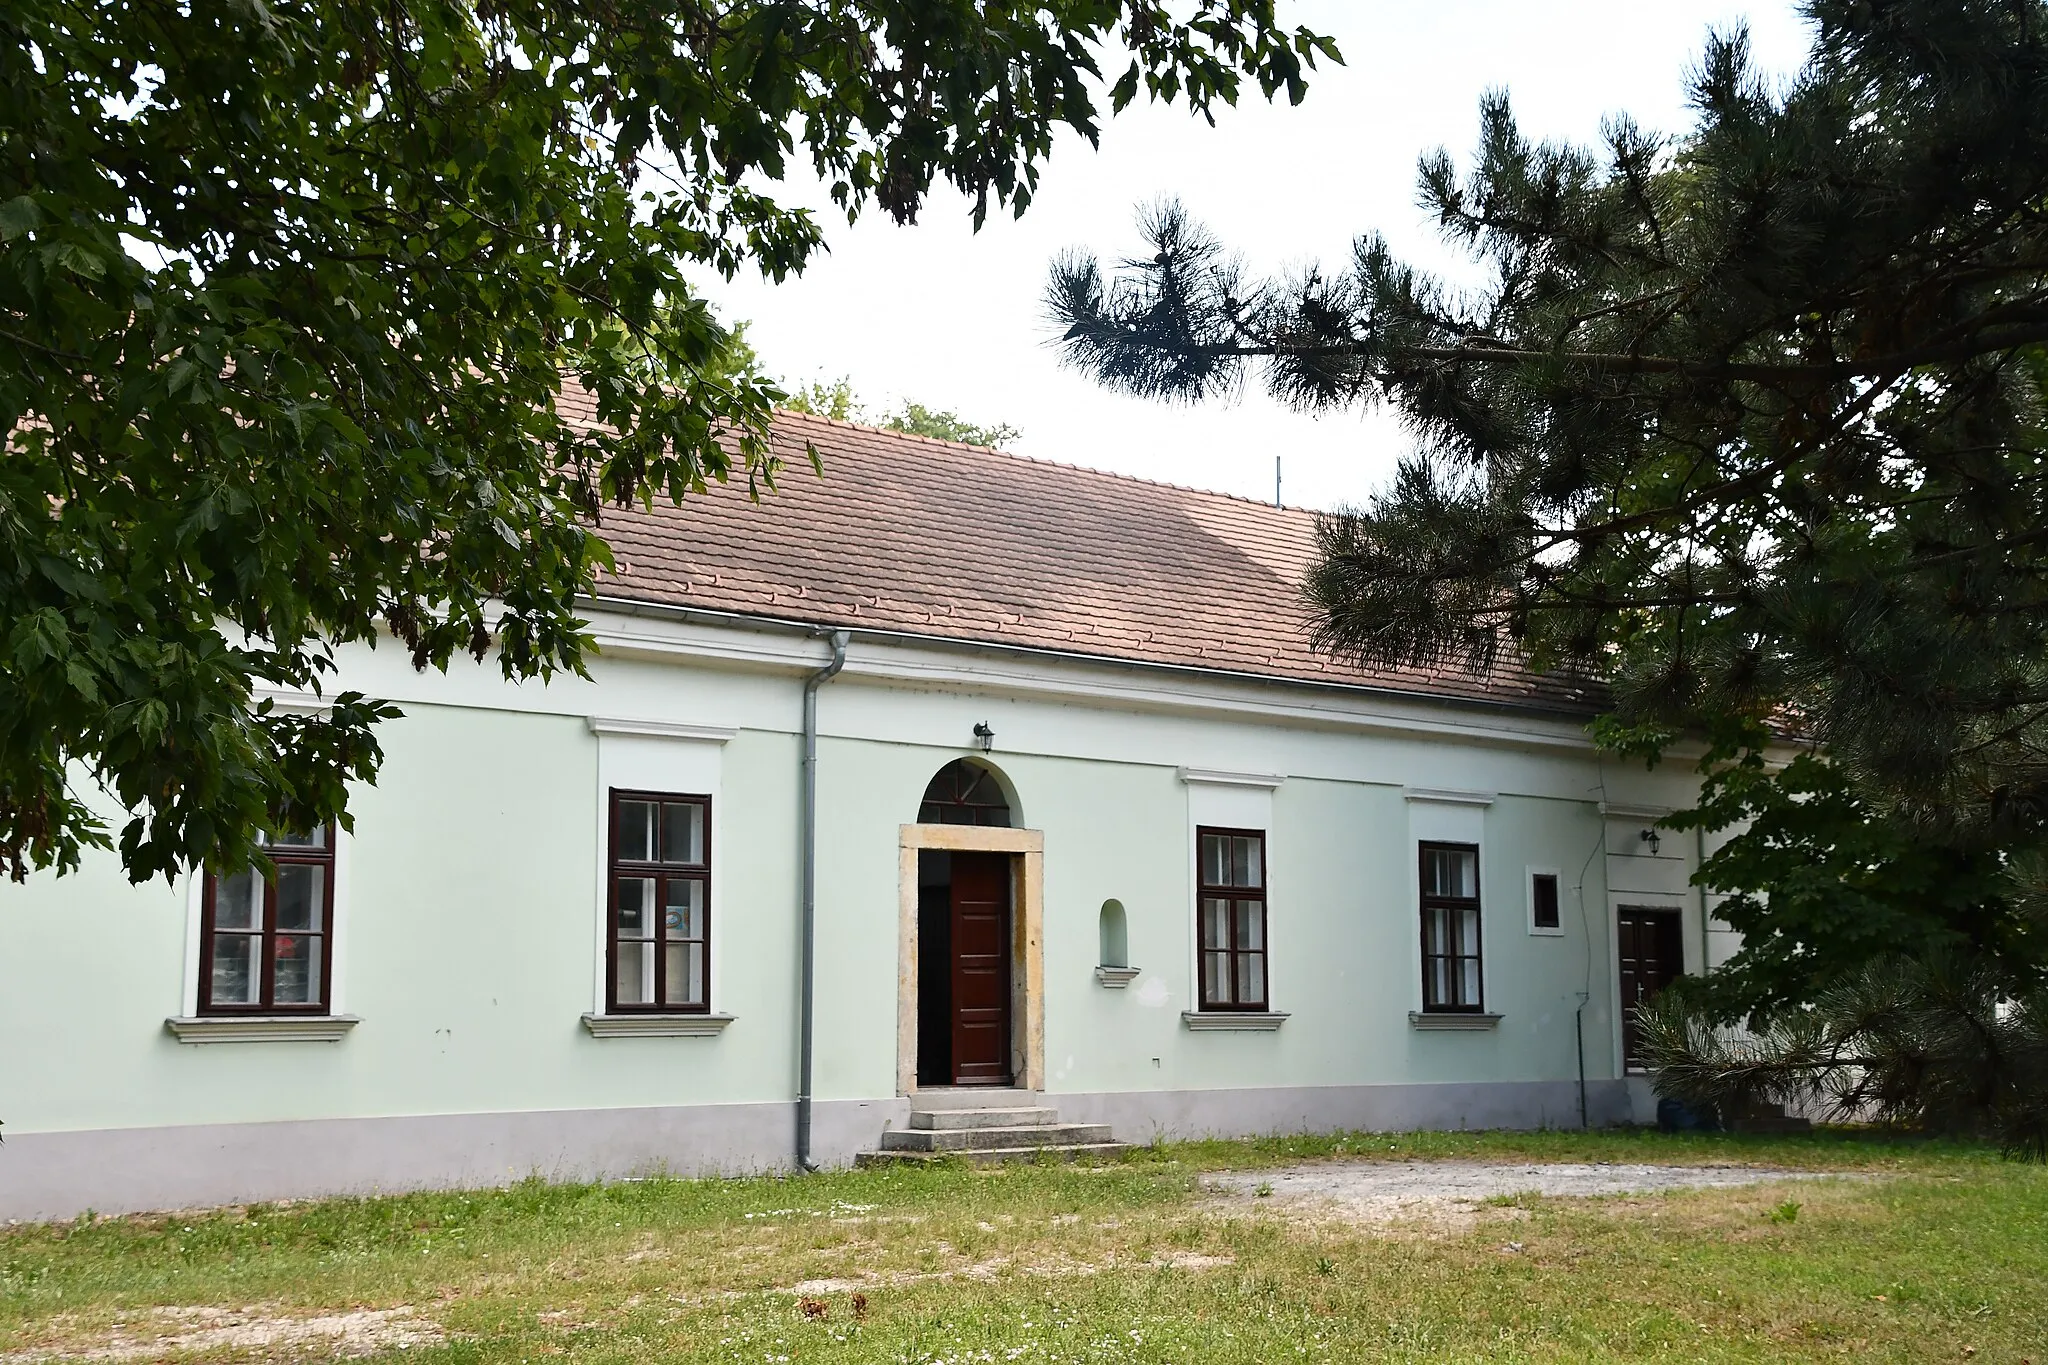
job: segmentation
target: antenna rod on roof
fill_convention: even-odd
[[[1282,456],[1275,455],[1275,493],[1274,504],[1277,508],[1282,506],[1281,488],[1282,484],[1281,464]]]

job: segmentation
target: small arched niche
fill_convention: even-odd
[[[1099,965],[1109,968],[1125,968],[1129,967],[1128,928],[1125,908],[1119,900],[1113,898],[1103,901],[1099,914]]]
[[[942,767],[929,783],[919,807],[917,823],[1013,828],[1019,825],[1008,785],[992,765],[960,758]]]
[[[1095,974],[1098,983],[1105,988],[1123,989],[1139,974],[1139,969],[1129,965],[1128,924],[1125,908],[1120,900],[1111,897],[1102,903],[1098,916],[1099,956]]]

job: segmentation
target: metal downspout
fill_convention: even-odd
[[[820,688],[839,674],[845,663],[849,632],[842,629],[830,633],[831,659],[827,665],[806,679],[803,693],[801,807],[801,957],[798,1090],[797,1101],[796,1165],[801,1172],[818,1169],[811,1156],[814,1020],[816,888],[816,825],[817,698]]]

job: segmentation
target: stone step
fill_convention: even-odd
[[[1037,1107],[1043,1098],[1039,1092],[1013,1087],[989,1086],[955,1086],[918,1089],[910,1096],[912,1108],[919,1111],[933,1111],[959,1109],[1013,1108]]]
[[[909,1118],[909,1127],[916,1129],[947,1129],[1046,1126],[1058,1124],[1058,1110],[1047,1107],[997,1108],[913,1110]]]
[[[873,1167],[892,1165],[927,1165],[959,1160],[976,1165],[989,1165],[1013,1162],[1096,1160],[1113,1159],[1128,1150],[1128,1144],[1112,1142],[1082,1143],[1047,1146],[1024,1146],[929,1152],[925,1151],[885,1150],[856,1154],[856,1166]]]
[[[885,1131],[880,1144],[884,1150],[933,1152],[1086,1145],[1094,1145],[1111,1141],[1111,1128],[1105,1124],[1051,1124],[1016,1127],[985,1127],[934,1129],[913,1128]]]

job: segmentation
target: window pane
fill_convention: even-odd
[[[1429,1004],[1436,1005],[1452,1003],[1450,991],[1450,960],[1442,957],[1432,957],[1427,960],[1425,980],[1429,988]]]
[[[1232,1003],[1231,988],[1231,955],[1226,952],[1203,953],[1203,1003],[1224,1004]]]
[[[1203,885],[1228,885],[1228,839],[1223,835],[1203,834],[1200,840],[1200,879]]]
[[[1533,903],[1533,923],[1536,928],[1560,928],[1559,884],[1557,875],[1547,874],[1536,874],[1533,879],[1532,895]]]
[[[253,869],[216,880],[214,898],[214,924],[217,929],[225,930],[261,928],[262,884]]]
[[[657,807],[653,802],[631,800],[619,801],[616,858],[625,861],[652,861],[655,847],[654,833]]]
[[[213,960],[211,966],[210,998],[214,1004],[254,1004],[259,1002],[260,978],[258,970],[260,937],[255,935],[217,933],[213,941]]]
[[[617,881],[618,933],[620,938],[649,939],[654,936],[656,887],[656,880],[651,878],[622,878]]]
[[[1230,946],[1229,915],[1231,902],[1214,898],[1207,898],[1201,902],[1201,946],[1205,949],[1226,949]]]
[[[1449,910],[1439,907],[1432,907],[1424,912],[1425,952],[1431,955],[1441,955],[1449,952]]]
[[[1480,980],[1480,965],[1478,957],[1464,958],[1460,963],[1460,994],[1456,1003],[1467,1006],[1476,1006],[1481,1003]]]
[[[1232,839],[1233,848],[1232,885],[1249,888],[1263,888],[1263,877],[1262,838],[1254,836],[1241,836]]]
[[[666,1005],[703,1005],[706,1000],[704,973],[704,945],[697,943],[669,945],[666,950]]]
[[[1459,936],[1454,951],[1462,955],[1477,956],[1480,952],[1479,912],[1475,909],[1465,909],[1458,912]]]
[[[1424,851],[1424,890],[1427,895],[1466,898],[1475,898],[1477,894],[1477,856],[1475,850],[1431,848]]]
[[[662,830],[661,861],[701,866],[706,860],[704,850],[704,807],[695,803],[665,803],[662,808]]]
[[[270,835],[263,836],[262,842],[270,846],[284,848],[304,848],[319,849],[327,847],[327,831],[324,826],[307,833]]]
[[[1264,947],[1262,903],[1253,901],[1234,902],[1237,923],[1236,948],[1258,950]]]
[[[300,864],[280,864],[277,869],[276,929],[280,931],[321,931],[324,927],[325,867]]]
[[[670,939],[702,940],[705,936],[704,883],[696,879],[672,878],[667,880],[664,914],[664,936]]]
[[[1264,953],[1247,953],[1237,956],[1237,1004],[1256,1004],[1265,1001]]]
[[[321,937],[316,934],[300,934],[280,933],[275,937],[273,1001],[278,1005],[305,1005],[318,1003],[321,998]]]
[[[617,971],[615,992],[617,1001],[620,1005],[653,1003],[654,947],[649,943],[622,939],[617,945]]]

